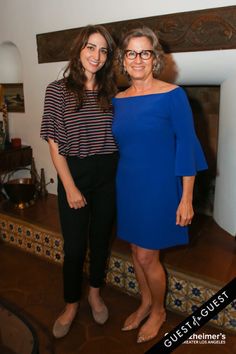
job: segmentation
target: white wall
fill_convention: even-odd
[[[37,57],[36,34],[71,28],[80,27],[88,24],[103,23],[186,11],[234,5],[236,1],[218,0],[148,0],[141,2],[134,0],[43,0],[0,0],[0,44],[7,41],[15,43],[20,51],[22,57],[25,103],[26,113],[9,113],[11,136],[20,136],[24,144],[32,145],[38,171],[43,167],[46,172],[46,180],[52,177],[55,179],[56,175],[50,159],[47,144],[40,140],[39,136],[45,88],[48,83],[56,79],[61,69],[65,66],[65,62],[45,64],[38,64]],[[236,51],[219,51],[216,56],[214,52],[192,53],[178,53],[173,56],[178,68],[179,74],[178,83],[183,84],[196,83],[193,81],[198,79],[197,83],[206,83],[220,84],[224,78],[229,77],[233,67],[232,63],[236,61]],[[49,192],[56,193],[56,184],[48,186]],[[229,59],[230,65],[226,64]]]
[[[227,80],[225,80],[221,86],[220,103],[220,110],[219,133],[218,143],[217,166],[217,170],[216,187],[214,209],[214,217],[221,227],[225,229],[233,235],[236,235],[236,190],[235,186],[236,176],[236,103],[235,95],[236,89],[236,73],[232,73],[232,76]]]
[[[7,84],[14,83],[22,83],[23,79],[22,74],[22,66],[21,55],[16,45],[10,42],[5,42],[0,45],[0,83],[9,83]]]

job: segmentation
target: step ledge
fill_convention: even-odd
[[[48,261],[61,265],[63,262],[63,241],[60,233],[47,230],[37,225],[33,225],[25,221],[0,213],[0,239],[5,242],[13,246],[18,247],[25,251],[43,258]],[[225,285],[220,284],[211,279],[200,279],[192,273],[183,272],[179,269],[173,269],[169,264],[163,264],[166,270],[168,287],[166,298],[166,307],[170,310],[187,316],[193,312]],[[116,250],[112,250],[107,272],[106,283],[111,286],[116,288],[132,296],[138,297],[140,294],[137,281],[135,277],[133,265],[129,254],[122,254]],[[209,323],[215,327],[232,332],[236,332],[236,323],[235,304],[231,303],[213,319]],[[85,264],[84,271],[88,274],[88,255]]]

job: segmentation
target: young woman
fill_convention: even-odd
[[[113,100],[114,109],[113,132],[119,147],[120,156],[117,173],[118,237],[131,243],[133,262],[141,294],[141,303],[138,309],[126,319],[123,330],[127,331],[138,328],[142,321],[146,319],[138,334],[138,343],[154,339],[166,317],[164,302],[166,287],[165,273],[159,257],[160,249],[187,243],[188,239],[187,225],[191,223],[194,214],[192,204],[193,188],[196,171],[207,167],[199,142],[195,134],[191,110],[183,89],[175,85],[161,81],[158,77],[163,64],[163,51],[154,32],[150,28],[145,27],[132,30],[125,34],[121,42],[119,59],[122,70],[128,77],[130,81],[130,87],[116,96]]]
[[[104,26],[86,26],[77,37],[71,52],[69,63],[64,73],[63,79],[55,81],[48,85],[46,92],[44,111],[40,136],[48,141],[51,157],[58,174],[58,199],[61,227],[64,240],[64,260],[63,269],[65,309],[55,322],[53,329],[54,336],[58,338],[65,336],[68,332],[77,312],[81,293],[83,267],[88,244],[90,264],[88,299],[94,319],[99,324],[105,323],[108,318],[108,310],[100,295],[100,289],[104,279],[109,249],[115,209],[115,188],[114,184],[117,161],[117,149],[111,131],[112,117],[111,98],[116,92],[113,74],[114,41]]]

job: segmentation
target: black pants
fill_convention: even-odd
[[[103,155],[95,155],[82,159],[75,157],[69,157],[67,160],[69,168],[76,185],[83,194],[87,201],[87,205],[80,209],[74,209],[69,207],[64,188],[58,177],[58,200],[60,219],[64,243],[64,260],[63,269],[64,291],[64,299],[66,303],[70,303],[77,302],[81,296],[82,279],[84,262],[88,246],[89,244],[89,257],[90,261],[89,276],[89,282],[90,286],[98,288],[102,285],[105,276],[107,260],[109,253],[112,227],[115,214],[115,177],[118,157],[117,153]]]

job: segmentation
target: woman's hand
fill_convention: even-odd
[[[66,191],[67,200],[70,207],[70,208],[79,209],[86,206],[87,204],[87,202],[84,196],[79,190],[76,186],[75,186],[68,188]]]
[[[177,209],[176,216],[176,225],[185,226],[190,225],[194,214],[192,203],[193,195],[193,190],[195,178],[195,176],[183,176],[183,191],[181,200]]]
[[[177,209],[176,216],[176,225],[185,226],[191,224],[192,219],[194,215],[193,206],[192,207],[192,202],[181,200],[179,205]]]
[[[73,179],[71,174],[65,157],[59,154],[58,149],[58,144],[53,141],[53,140],[49,138],[48,140],[49,144],[50,152],[52,159],[53,162],[58,174],[59,175],[65,189],[68,203],[70,207],[76,209],[84,207],[87,203],[85,198],[83,195],[76,186]]]

